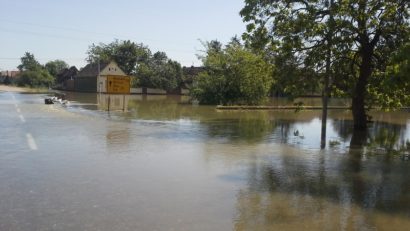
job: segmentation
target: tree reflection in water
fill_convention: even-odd
[[[223,118],[211,120],[205,120],[201,121],[201,125],[205,127],[208,135],[210,137],[223,140],[228,140],[229,142],[244,141],[250,143],[258,143],[262,141],[267,139],[268,137],[274,130],[279,124],[277,121],[269,119],[268,114],[264,113],[258,113],[258,115],[252,114],[243,114],[233,119]]]
[[[200,143],[197,148],[226,161],[239,160],[245,172],[238,177],[245,177],[245,182],[237,193],[236,213],[234,219],[236,230],[392,230],[406,230],[410,225],[410,180],[409,162],[403,161],[399,158],[400,153],[408,149],[409,130],[408,125],[408,114],[380,114],[367,132],[352,132],[352,123],[343,111],[332,111],[329,115],[328,135],[342,144],[338,147],[332,147],[320,152],[320,129],[314,125],[320,123],[320,115],[312,110],[296,114],[289,111],[246,111],[240,112],[216,111],[214,107],[187,105],[172,97],[162,96],[134,96],[128,101],[127,112],[121,115],[131,120],[162,122],[167,127],[149,135],[160,139],[174,139]],[[120,137],[123,131],[121,126],[108,129],[107,144],[113,147],[121,143],[117,138],[131,142],[134,135],[125,124],[126,137]],[[294,131],[298,129],[306,135],[304,139],[296,136]],[[187,122],[185,127],[177,122],[182,120]]]
[[[406,126],[375,122],[367,132],[352,132],[344,126],[350,126],[350,121],[333,121],[334,129],[339,132],[341,139],[350,137],[350,149],[346,152],[336,153],[331,150],[307,154],[292,148],[286,147],[268,163],[264,161],[253,161],[249,169],[247,179],[247,187],[241,190],[237,195],[237,215],[235,219],[235,230],[298,230],[301,226],[306,230],[403,230],[408,229],[410,213],[410,174],[408,170],[408,163],[401,161],[392,150],[404,150]],[[386,151],[378,152],[374,147],[381,148]]]

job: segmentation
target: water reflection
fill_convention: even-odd
[[[113,111],[126,111],[128,107],[128,102],[130,97],[127,95],[112,95],[102,94],[98,94],[97,98],[98,104],[98,109],[100,110]]]
[[[320,111],[305,111],[297,113],[290,111],[217,111],[214,107],[190,105],[188,97],[154,96],[111,96],[95,97],[96,110],[106,110],[109,102],[117,105],[114,101],[118,98],[118,109],[124,111],[120,116],[130,123],[119,123],[107,128],[106,139],[108,148],[113,151],[123,150],[136,139],[131,123],[140,121],[173,122],[157,131],[145,130],[157,145],[165,145],[171,143],[195,146],[186,158],[204,154],[207,164],[211,165],[213,158],[224,166],[224,174],[217,179],[224,181],[233,181],[237,184],[234,223],[234,230],[299,230],[301,226],[306,230],[403,230],[410,225],[410,178],[409,162],[400,160],[400,154],[409,151],[410,127],[410,114],[403,112],[386,113],[378,112],[372,114],[374,121],[366,132],[353,132],[350,111],[331,110],[329,114],[328,131],[328,142],[334,140],[340,144],[320,152]],[[238,165],[245,169],[244,172],[228,172]],[[187,173],[196,176],[194,171]],[[82,101],[80,96],[77,101]]]
[[[391,124],[384,122],[375,122],[367,132],[352,132],[344,126],[351,127],[351,121],[339,121],[332,122],[336,129],[344,140],[351,136],[350,148],[336,156],[330,156],[337,154],[331,152],[297,156],[288,154],[296,151],[291,149],[285,149],[267,163],[263,161],[253,161],[247,176],[247,187],[241,190],[237,196],[237,213],[235,230],[256,230],[273,229],[292,230],[302,226],[307,230],[372,230],[376,227],[382,230],[404,230],[409,225],[410,207],[410,186],[408,164],[393,156],[398,151],[410,151],[406,145],[409,137],[405,136],[405,131],[409,128],[405,125]],[[399,226],[391,227],[391,220],[394,213]],[[375,154],[370,156],[365,154]]]
[[[408,164],[396,159],[382,160],[375,158],[364,158],[357,148],[333,157],[334,153],[311,153],[307,155],[285,147],[276,156],[269,158],[269,162],[258,160],[252,161],[247,174],[247,186],[241,189],[237,196],[237,212],[235,230],[292,230],[302,226],[306,230],[371,230],[377,227],[382,230],[390,230],[390,220],[394,213],[398,218],[400,226],[394,227],[401,231],[409,224],[410,208],[410,186]],[[297,155],[289,155],[293,152]]]
[[[218,111],[212,106],[197,106],[189,103],[189,97],[184,96],[150,95],[119,95],[72,93],[65,95],[73,103],[73,107],[80,107],[88,109],[107,111],[123,111],[120,117],[130,120],[165,121],[174,121],[183,122],[189,125],[199,124],[201,136],[233,142],[242,141],[250,143],[267,142],[275,142],[293,145],[304,148],[318,148],[320,140],[319,134],[320,126],[320,111],[305,111],[297,113],[293,111]],[[333,110],[329,112],[328,133],[328,141],[335,141],[342,148],[367,147],[368,149],[381,151],[383,149],[388,152],[401,150],[405,148],[410,133],[408,128],[409,114],[405,112],[384,113],[376,112],[371,115],[375,121],[365,133],[353,132],[350,112],[342,110]],[[285,99],[273,99],[270,104],[291,104]],[[312,104],[319,103],[318,99],[311,98],[297,100]],[[347,100],[333,100],[331,105],[345,105]]]
[[[410,137],[407,137],[406,133],[410,130],[409,127],[410,124],[402,124],[390,123],[382,121],[376,121],[369,125],[368,131],[354,131],[352,128],[352,120],[333,120],[333,126],[340,138],[340,140],[346,143],[350,141],[350,149],[358,149],[363,152],[370,153],[394,155],[409,151],[409,145]]]
[[[408,126],[403,126],[396,124],[392,124],[376,122],[371,128],[370,134],[374,134],[369,138],[368,146],[375,148],[383,148],[387,153],[391,153],[395,151],[400,151],[404,149],[410,148],[406,146],[410,138],[406,138],[405,134],[408,129]]]
[[[332,126],[338,135],[342,142],[349,142],[349,141],[351,138],[351,134],[353,133],[353,129],[352,125],[351,120],[343,119],[336,119],[332,120]]]
[[[120,154],[124,152],[124,150],[128,150],[128,148],[133,141],[132,140],[132,132],[129,127],[128,127],[124,124],[118,123],[113,124],[107,127],[106,137],[106,145],[109,152],[107,153],[116,154]]]
[[[206,128],[207,136],[212,138],[225,139],[229,142],[240,141],[245,141],[250,143],[259,142],[266,139],[274,130],[278,125],[276,121],[270,119],[268,114],[266,113],[255,112],[253,115],[248,113],[244,114],[238,118],[231,118],[233,119],[223,118],[214,119],[212,120],[202,119],[200,125]]]

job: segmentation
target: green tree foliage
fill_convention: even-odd
[[[99,45],[92,44],[87,52],[88,56],[88,61],[91,63],[95,63],[99,61],[109,61],[114,60],[125,73],[129,75],[134,75],[136,71],[137,67],[137,63],[146,62],[151,55],[151,51],[145,45],[132,42],[128,40],[124,41],[115,40],[115,41],[109,44],[100,43]]]
[[[385,109],[397,108],[410,105],[410,44],[406,44],[400,49],[392,55],[384,72],[379,71],[375,73],[375,77],[371,79],[371,85],[370,83],[368,89],[370,96],[370,100],[372,100],[374,104],[382,107]]]
[[[273,70],[272,65],[266,62],[262,56],[257,55],[246,49],[236,41],[234,40],[223,49],[221,43],[214,41],[204,43],[206,50],[205,55],[200,57],[205,67],[205,72],[200,73],[194,81],[194,85],[191,91],[192,96],[198,100],[203,104],[246,104],[253,105],[261,103],[267,97],[273,81],[272,76]]]
[[[302,95],[313,95],[318,93],[321,85],[320,79],[321,79],[324,73],[321,71],[316,71],[314,67],[306,65],[301,64],[302,61],[288,50],[282,51],[278,51],[274,55],[272,54],[268,55],[270,61],[275,67],[275,71],[274,75],[275,79],[274,83],[272,87],[272,95],[277,96],[286,96],[290,98],[295,98]]]
[[[158,88],[166,90],[171,90],[175,89],[179,86],[181,86],[182,78],[182,70],[181,65],[177,62],[169,59],[164,52],[157,52],[152,56],[144,63],[141,63],[138,68],[136,74],[140,81],[140,85],[145,87],[149,87]]]
[[[17,83],[19,86],[32,87],[47,87],[51,86],[54,82],[54,78],[50,75],[48,71],[44,69],[38,69],[36,70],[30,70],[22,72],[22,73],[19,78]]]
[[[47,62],[45,65],[45,69],[49,72],[49,74],[55,78],[56,78],[57,74],[63,70],[64,69],[69,67],[69,66],[65,61],[56,59],[58,60],[56,60]]]
[[[253,48],[271,52],[282,57],[293,56],[298,69],[307,69],[315,71],[318,77],[322,75],[326,62],[326,56],[329,46],[331,50],[331,67],[335,84],[337,88],[352,98],[352,105],[355,129],[365,129],[367,120],[366,109],[375,101],[371,99],[373,84],[379,76],[378,72],[384,72],[392,55],[407,41],[409,34],[409,1],[405,0],[392,1],[388,0],[357,0],[335,1],[331,5],[329,0],[274,0],[270,1],[256,0],[245,0],[245,7],[240,11],[244,21],[248,23],[247,28],[248,32],[243,36]],[[331,14],[333,18],[332,23],[328,21]],[[333,43],[329,45],[329,35]]]
[[[22,71],[32,71],[37,70],[42,68],[42,67],[39,62],[35,59],[34,55],[28,52],[27,51],[23,57],[21,57],[21,63],[18,67],[19,70]]]
[[[169,59],[164,52],[159,52],[152,54],[151,50],[145,45],[132,42],[128,40],[124,41],[115,40],[114,42],[107,44],[91,45],[87,53],[89,62],[106,61],[114,60],[126,74],[134,76],[132,83],[134,87],[138,86],[158,88],[168,90],[172,90],[181,85],[182,79],[182,72],[181,65],[177,62]]]
[[[35,58],[33,54],[26,52],[24,56],[21,59],[21,64],[17,67],[22,72],[19,77],[17,83],[19,86],[40,87],[48,87],[53,84],[54,80],[50,74]]]

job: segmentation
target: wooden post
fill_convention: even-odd
[[[125,112],[125,93],[123,96],[123,112]]]
[[[108,111],[110,111],[110,103],[111,99],[110,101],[110,95],[108,95]]]

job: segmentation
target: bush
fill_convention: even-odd
[[[215,49],[212,42],[208,43],[207,54],[203,59],[206,71],[198,75],[194,81],[190,94],[202,104],[221,104],[225,105],[238,104],[256,105],[262,103],[268,95],[273,81],[273,70],[272,65],[266,62],[262,56],[253,53],[237,43],[231,44],[224,49]]]
[[[22,72],[17,82],[18,86],[40,87],[48,87],[53,84],[54,79],[53,78],[48,72],[47,70],[43,69],[39,69],[37,70],[31,70]]]

